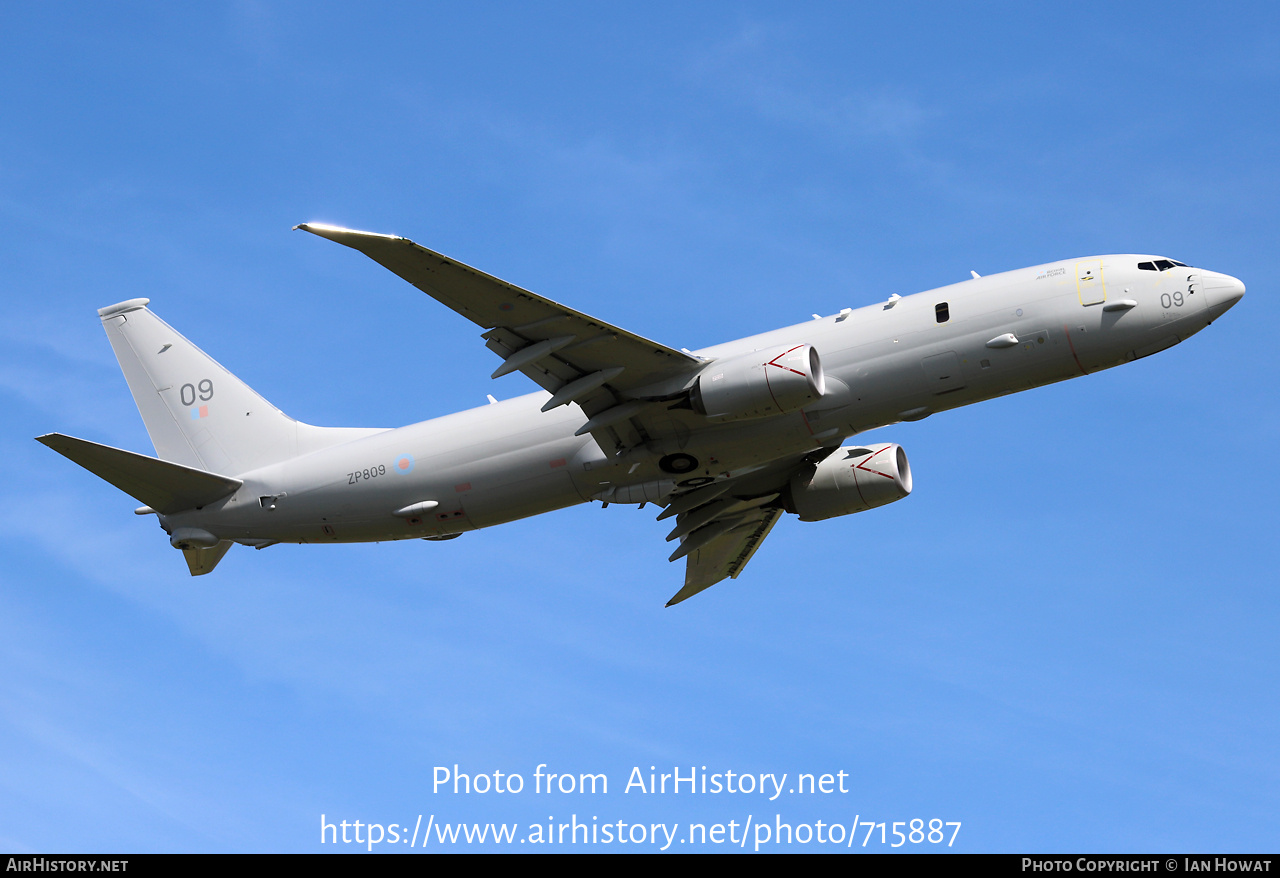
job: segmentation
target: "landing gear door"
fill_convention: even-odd
[[[1106,299],[1106,293],[1102,260],[1095,259],[1076,262],[1076,269],[1077,287],[1080,303],[1085,306],[1103,303]]]

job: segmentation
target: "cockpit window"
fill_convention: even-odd
[[[1157,271],[1162,271],[1174,267],[1187,267],[1186,264],[1177,261],[1165,259],[1160,259],[1153,262],[1141,262],[1137,265],[1140,270]]]

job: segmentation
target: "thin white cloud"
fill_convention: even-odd
[[[812,70],[793,56],[788,44],[788,31],[753,22],[740,25],[736,32],[696,54],[689,62],[688,73],[699,85],[717,90],[746,105],[768,119],[801,128],[811,135],[823,137],[839,145],[854,146],[875,142],[903,143],[910,141],[943,115],[902,90],[879,86],[853,86],[835,91],[796,83]]]

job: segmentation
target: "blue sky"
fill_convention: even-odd
[[[1276,497],[1275,306],[1267,271],[1276,244],[1280,29],[1271,4],[956,5],[662,5],[621,12],[596,5],[243,4],[10,4],[0,29],[0,248],[9,310],[0,326],[6,479],[0,513],[0,848],[12,851],[319,851],[319,816],[368,822],[585,820],[643,822],[961,820],[956,851],[1242,851],[1274,849],[1280,798]],[[148,453],[152,450],[93,309],[136,296],[290,415],[321,425],[399,426],[535,389],[522,375],[489,381],[495,362],[473,326],[359,255],[289,228],[308,220],[401,234],[569,305],[675,347],[699,347],[985,273],[1100,252],[1152,252],[1241,277],[1250,291],[1233,312],[1187,343],[1133,365],[874,433],[907,447],[916,480],[912,497],[880,510],[812,525],[784,519],[740,579],[664,610],[681,579],[650,508],[585,506],[472,534],[453,542],[234,549],[214,574],[197,580],[136,502],[31,440],[53,430]],[[761,773],[849,772],[850,793],[811,797],[643,796],[621,792],[633,766]],[[432,794],[435,765],[472,772],[605,772],[611,792],[596,797]]]

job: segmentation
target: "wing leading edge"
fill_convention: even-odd
[[[581,433],[623,420],[639,412],[643,398],[667,394],[680,387],[706,363],[701,359],[644,338],[506,282],[401,237],[359,231],[306,222],[295,227],[357,250],[487,331],[482,334],[488,347],[504,359],[492,377],[519,371],[553,394],[545,409],[572,402],[580,405],[592,421]]]

